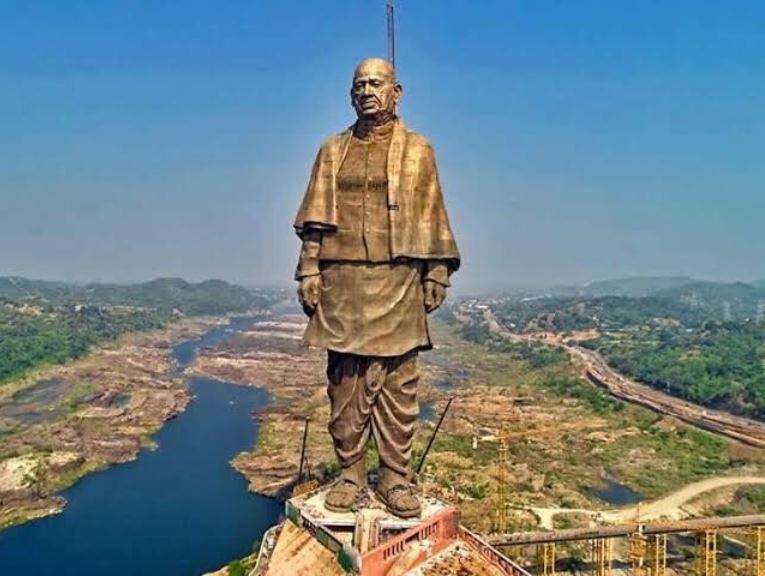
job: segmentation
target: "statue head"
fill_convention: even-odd
[[[402,94],[402,87],[396,80],[394,68],[389,61],[379,58],[370,58],[362,61],[356,68],[350,92],[352,103],[359,119],[373,121],[378,119],[389,118],[395,114],[396,106]]]

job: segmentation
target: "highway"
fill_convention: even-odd
[[[598,352],[579,346],[562,343],[558,343],[572,357],[581,361],[585,368],[587,378],[617,398],[644,406],[658,413],[671,416],[692,425],[741,443],[760,448],[765,448],[765,423],[713,409],[697,405],[662,392],[628,378],[611,368]],[[514,334],[503,327],[491,310],[487,309],[484,313],[484,318],[488,325],[490,331],[517,342],[539,342],[534,336]]]

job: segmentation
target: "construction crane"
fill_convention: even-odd
[[[386,8],[387,30],[387,39],[388,59],[391,63],[394,69],[396,68],[395,49],[395,11],[394,0],[387,0]]]
[[[506,483],[507,485],[507,464],[508,440],[512,438],[523,438],[531,434],[536,434],[542,436],[552,435],[561,432],[561,426],[555,426],[521,431],[509,432],[505,431],[504,425],[498,433],[481,439],[482,442],[495,441],[497,444],[497,451],[496,462],[497,470],[496,499],[497,499],[494,523],[494,530],[496,533],[503,534],[507,532],[507,517],[508,501]]]

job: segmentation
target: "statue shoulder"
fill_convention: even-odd
[[[333,135],[324,140],[320,147],[321,151],[328,151],[336,147],[341,146],[350,133],[352,128],[347,128]]]
[[[432,151],[433,147],[429,139],[422,134],[413,130],[405,128],[407,137],[406,142],[407,142],[407,146],[412,147],[420,148]]]

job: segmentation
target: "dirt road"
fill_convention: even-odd
[[[683,512],[682,507],[695,498],[704,493],[718,489],[731,486],[765,484],[765,477],[751,476],[731,476],[710,478],[690,484],[666,496],[651,502],[642,503],[638,506],[630,506],[618,509],[593,510],[570,508],[539,508],[533,507],[528,509],[536,515],[542,528],[552,529],[554,517],[562,513],[578,513],[590,516],[594,522],[603,523],[620,523],[640,520],[645,521],[664,519],[676,520],[688,516]]]

